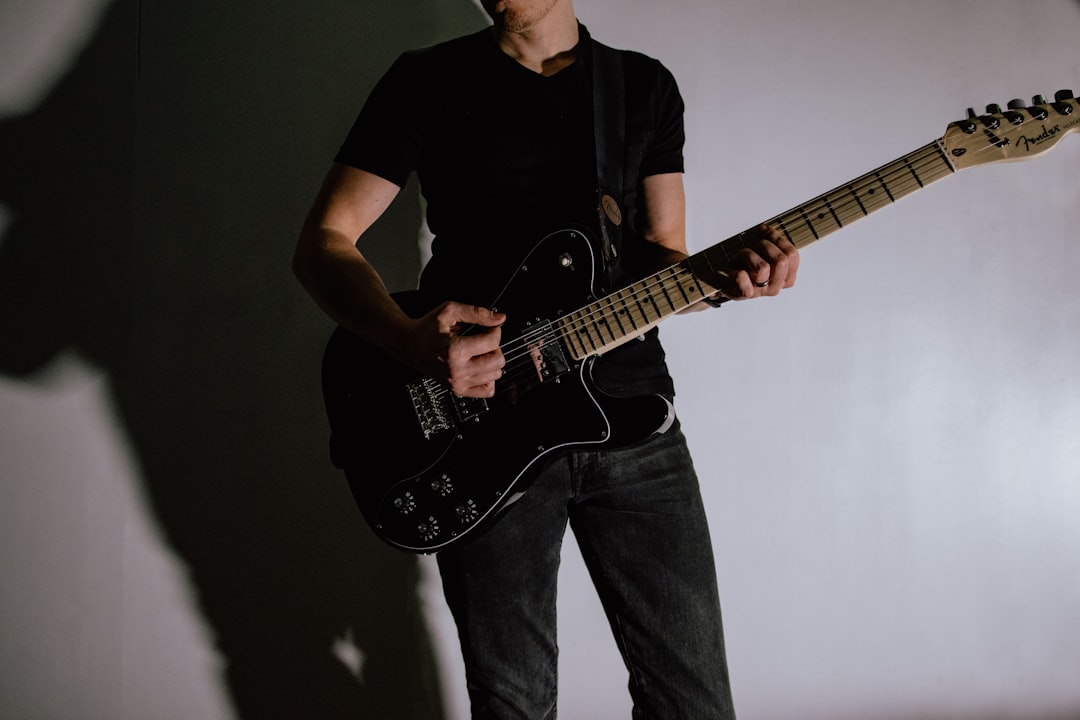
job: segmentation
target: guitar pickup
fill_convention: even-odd
[[[540,382],[545,382],[560,376],[569,370],[569,366],[560,343],[553,339],[550,321],[532,326],[522,337],[526,344]]]
[[[454,399],[454,405],[457,417],[460,422],[464,422],[475,420],[479,415],[488,410],[488,405],[486,400],[482,398],[468,398],[456,396],[451,393]]]

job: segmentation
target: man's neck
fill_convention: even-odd
[[[546,16],[534,25],[517,32],[510,32],[496,22],[492,29],[493,35],[501,50],[530,70],[546,76],[555,74],[575,61],[579,36],[577,21],[570,4],[559,4]]]

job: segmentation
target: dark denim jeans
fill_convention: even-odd
[[[569,521],[628,669],[634,719],[734,719],[725,654],[713,554],[696,476],[681,430],[677,426],[639,446],[602,452],[578,451],[552,462],[524,495],[487,532],[471,542],[442,551],[438,557],[445,595],[458,626],[474,718],[556,718],[557,684],[556,585],[563,535]]]

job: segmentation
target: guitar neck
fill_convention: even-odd
[[[617,291],[561,319],[557,326],[572,356],[578,360],[604,353],[646,332],[663,320],[718,290],[736,254],[747,246],[753,231],[747,230],[690,256],[685,260]],[[955,172],[955,168],[946,155],[942,140],[936,140],[904,156],[765,222],[785,233],[796,247],[802,248]]]
[[[948,160],[940,141],[935,141],[921,148],[774,218],[765,222],[784,231],[795,245],[800,249],[929,185],[954,173],[955,169]],[[727,240],[700,253],[705,256],[718,248],[726,248]]]

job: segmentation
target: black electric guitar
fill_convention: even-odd
[[[428,554],[482,533],[512,501],[519,498],[544,462],[569,449],[632,444],[664,430],[673,419],[671,406],[660,395],[629,399],[610,396],[596,388],[591,376],[594,358],[638,336],[717,289],[730,260],[743,246],[744,232],[609,295],[597,296],[599,261],[590,238],[578,229],[566,229],[539,240],[488,307],[507,313],[502,335],[506,367],[493,398],[482,400],[457,397],[442,384],[395,362],[380,349],[338,327],[333,333],[323,356],[323,393],[331,431],[331,455],[335,466],[343,468],[365,520],[382,540],[402,550]],[[1023,160],[1046,151],[1080,126],[1080,104],[1069,91],[1059,91],[1052,103],[1036,96],[1031,105],[1013,100],[1005,110],[991,105],[986,114],[951,123],[943,137],[766,222],[784,231],[799,249],[961,169],[995,162]],[[444,300],[409,291],[394,297],[413,318],[424,314]]]

